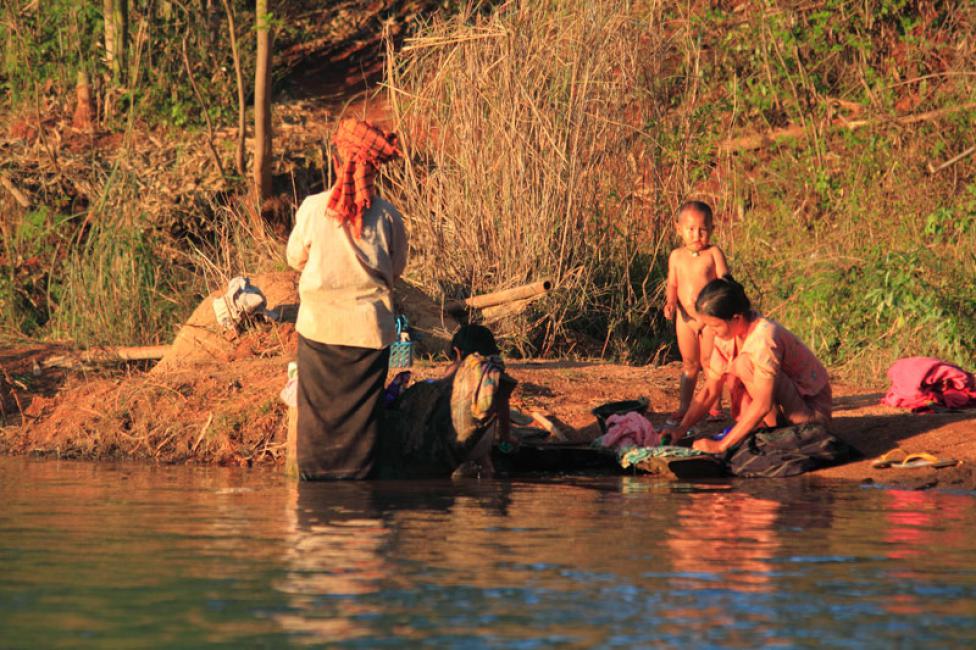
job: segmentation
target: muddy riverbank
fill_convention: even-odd
[[[37,368],[58,348],[39,344],[0,353],[0,365],[4,367],[3,397],[4,425],[0,432],[0,451],[7,454],[32,454],[84,459],[132,459],[172,464],[271,465],[283,463],[287,411],[277,395],[285,382],[287,362],[293,358],[295,341],[292,326],[264,324],[228,346],[229,353],[206,362],[151,371],[147,366],[111,371],[81,368],[72,370]],[[835,385],[835,418],[831,430],[861,453],[858,460],[816,472],[823,477],[925,489],[933,486],[976,490],[976,412],[912,414],[878,404],[882,395],[878,390],[839,383]],[[520,382],[511,405],[522,412],[543,411],[574,440],[585,443],[600,433],[590,410],[604,402],[646,396],[650,402],[649,417],[659,425],[677,405],[678,364],[637,367],[590,361],[514,361],[508,363],[510,373]],[[870,461],[895,448],[963,461],[955,468],[873,469]],[[414,367],[414,379],[440,376],[446,367],[446,362],[423,362]]]

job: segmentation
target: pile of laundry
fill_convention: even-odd
[[[657,431],[649,420],[638,411],[631,411],[612,415],[606,418],[606,433],[594,440],[592,445],[614,450],[621,467],[625,469],[639,464],[651,458],[682,458],[702,455],[702,452],[688,448],[669,445],[669,435],[665,432]]]
[[[956,409],[976,406],[976,376],[957,366],[935,358],[927,357],[911,357],[898,360],[888,369],[888,376],[891,383],[890,389],[882,400],[882,404],[909,409],[914,412],[929,411],[939,408]]]

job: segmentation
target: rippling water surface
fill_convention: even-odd
[[[537,481],[408,482],[294,485],[272,472],[92,464],[0,458],[0,647],[266,647],[330,645],[358,647],[681,647],[971,647],[976,641],[976,504],[971,494],[893,491],[809,480],[759,481],[694,485],[665,482],[648,477],[567,477]]]

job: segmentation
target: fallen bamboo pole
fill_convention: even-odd
[[[551,279],[545,279],[540,281],[512,288],[475,296],[462,300],[448,302],[445,309],[449,312],[460,312],[469,309],[482,309],[507,303],[536,297],[551,290],[553,285]]]
[[[752,134],[729,139],[719,144],[717,149],[721,153],[728,153],[736,151],[753,150],[768,146],[785,139],[802,137],[806,132],[806,127],[794,125],[757,134]],[[833,120],[829,126],[834,129],[843,129],[852,130],[865,126],[892,122],[897,124],[906,125],[932,120],[961,111],[976,108],[976,102],[972,102],[953,107],[893,118],[882,118],[847,120],[840,118]]]
[[[94,348],[79,352],[52,356],[45,359],[39,364],[42,368],[56,367],[61,368],[72,368],[87,363],[112,363],[122,361],[135,361],[156,360],[160,359],[167,353],[171,346],[167,345],[158,345],[156,346],[138,346],[128,347]]]
[[[514,301],[484,308],[481,313],[485,323],[489,323],[494,322],[503,318],[516,315],[524,311],[531,302],[539,297],[543,294],[540,294],[531,298]]]

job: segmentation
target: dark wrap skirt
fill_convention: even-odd
[[[379,350],[321,343],[298,336],[297,457],[300,477],[305,480],[366,479],[373,467],[380,427],[379,412],[389,361],[389,347]]]

